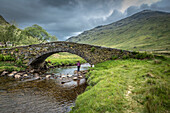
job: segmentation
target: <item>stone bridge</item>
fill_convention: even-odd
[[[132,52],[118,49],[110,48],[103,47],[85,44],[74,43],[72,42],[56,41],[58,42],[52,42],[40,44],[36,44],[27,46],[21,46],[9,49],[0,49],[0,53],[6,55],[11,55],[17,59],[17,60],[20,59],[26,64],[32,68],[36,68],[43,67],[44,63],[46,58],[53,54],[60,52],[67,52],[78,55],[79,56],[86,60],[88,63],[93,64],[99,63],[104,61],[109,60],[114,56],[116,56],[120,58],[122,58],[123,55],[132,55]]]

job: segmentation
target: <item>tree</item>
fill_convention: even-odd
[[[57,41],[58,40],[56,36],[51,36],[50,41],[52,42],[53,41]]]
[[[4,43],[7,48],[7,42],[11,42],[13,45],[16,39],[17,38],[15,33],[16,33],[17,30],[15,26],[13,25],[9,25],[11,26],[5,26],[4,31],[3,29],[0,33],[0,41]]]
[[[33,26],[25,28],[24,30],[28,36],[31,36],[38,39],[40,43],[42,43],[48,41],[56,39],[54,40],[58,39],[57,38],[53,36],[50,35],[50,33],[49,35],[47,31],[40,26],[36,24],[33,25]]]

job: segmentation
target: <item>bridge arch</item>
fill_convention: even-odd
[[[65,52],[67,52],[78,56],[82,58],[92,65],[92,62],[86,57],[85,57],[83,52],[78,52],[70,51],[69,49],[65,50],[58,51],[57,49],[53,49],[55,50],[39,55],[41,56],[37,56],[33,58],[29,61],[28,65],[32,66],[30,67],[35,69],[38,68],[45,66],[44,65],[45,60],[50,56],[56,53]]]

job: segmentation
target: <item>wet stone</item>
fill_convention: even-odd
[[[8,72],[6,71],[2,71],[4,72],[0,75],[3,76],[4,76],[8,74]]]

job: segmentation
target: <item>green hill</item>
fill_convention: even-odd
[[[9,24],[0,14],[0,25],[5,25]]]
[[[157,11],[145,10],[143,11],[135,14],[131,16],[116,22],[106,25],[95,27],[95,28],[84,32],[77,36],[69,38],[67,41],[74,42],[89,44],[104,46],[109,47],[124,49],[129,50],[169,50],[170,48],[170,13],[163,12]]]

